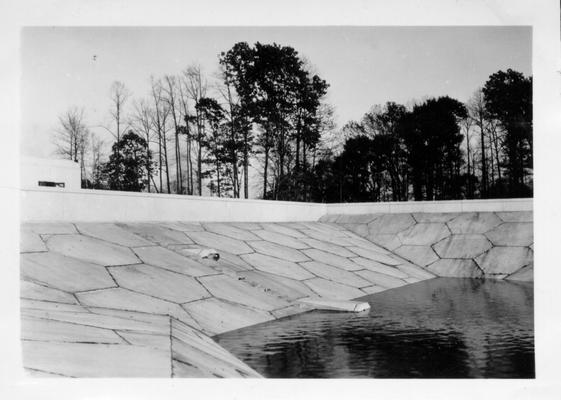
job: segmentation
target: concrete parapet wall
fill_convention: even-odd
[[[410,202],[326,204],[279,201],[233,199],[193,196],[77,189],[73,190],[54,188],[27,188],[21,190],[21,221],[64,221],[71,222],[86,221],[95,222],[170,221],[271,222],[304,221],[316,221],[324,215],[342,214],[348,215],[384,213],[427,212],[518,211],[531,211],[533,207],[533,199],[466,200],[452,201]]]

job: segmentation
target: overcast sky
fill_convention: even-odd
[[[465,102],[478,86],[482,86],[490,74],[501,69],[511,68],[531,75],[531,29],[526,27],[413,27],[223,28],[59,28],[32,28],[22,29],[22,100],[21,117],[23,154],[44,157],[53,156],[52,136],[59,115],[72,106],[84,107],[88,125],[95,126],[108,121],[110,84],[117,79],[124,82],[137,99],[147,94],[149,77],[178,73],[188,65],[198,62],[206,74],[212,74],[217,70],[219,53],[227,50],[240,41],[270,43],[274,42],[293,47],[314,65],[317,73],[330,84],[327,101],[335,107],[339,127],[351,119],[358,120],[373,105],[393,101],[404,103],[429,96],[449,95]]]

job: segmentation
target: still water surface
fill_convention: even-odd
[[[364,297],[371,305],[371,310],[364,313],[312,312],[227,333],[214,337],[220,344],[265,376],[273,378],[353,378],[364,377],[387,378],[534,378],[533,283],[446,278],[438,278]]]

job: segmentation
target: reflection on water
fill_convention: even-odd
[[[371,311],[359,314],[330,312],[312,312],[227,333],[214,337],[220,344],[267,377],[290,378],[336,378],[353,377],[404,378],[534,378],[533,296],[533,284],[500,281],[445,278],[438,278],[364,297],[371,305]]]

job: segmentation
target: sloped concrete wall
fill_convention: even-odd
[[[529,281],[533,281],[533,211],[502,211],[504,212],[422,213],[342,215],[327,215],[320,219],[325,222],[335,222],[354,232],[439,276],[505,279]]]
[[[22,225],[21,258],[21,295],[23,356],[24,366],[34,376],[118,377],[133,376],[182,377],[253,377],[259,375],[211,340],[213,335],[311,310],[311,306],[301,303],[301,299],[347,300],[436,277],[429,272],[335,224],[312,222],[275,223],[204,223],[171,222],[167,223],[37,223]],[[202,259],[197,255],[197,248],[215,248],[222,255],[218,261]]]

